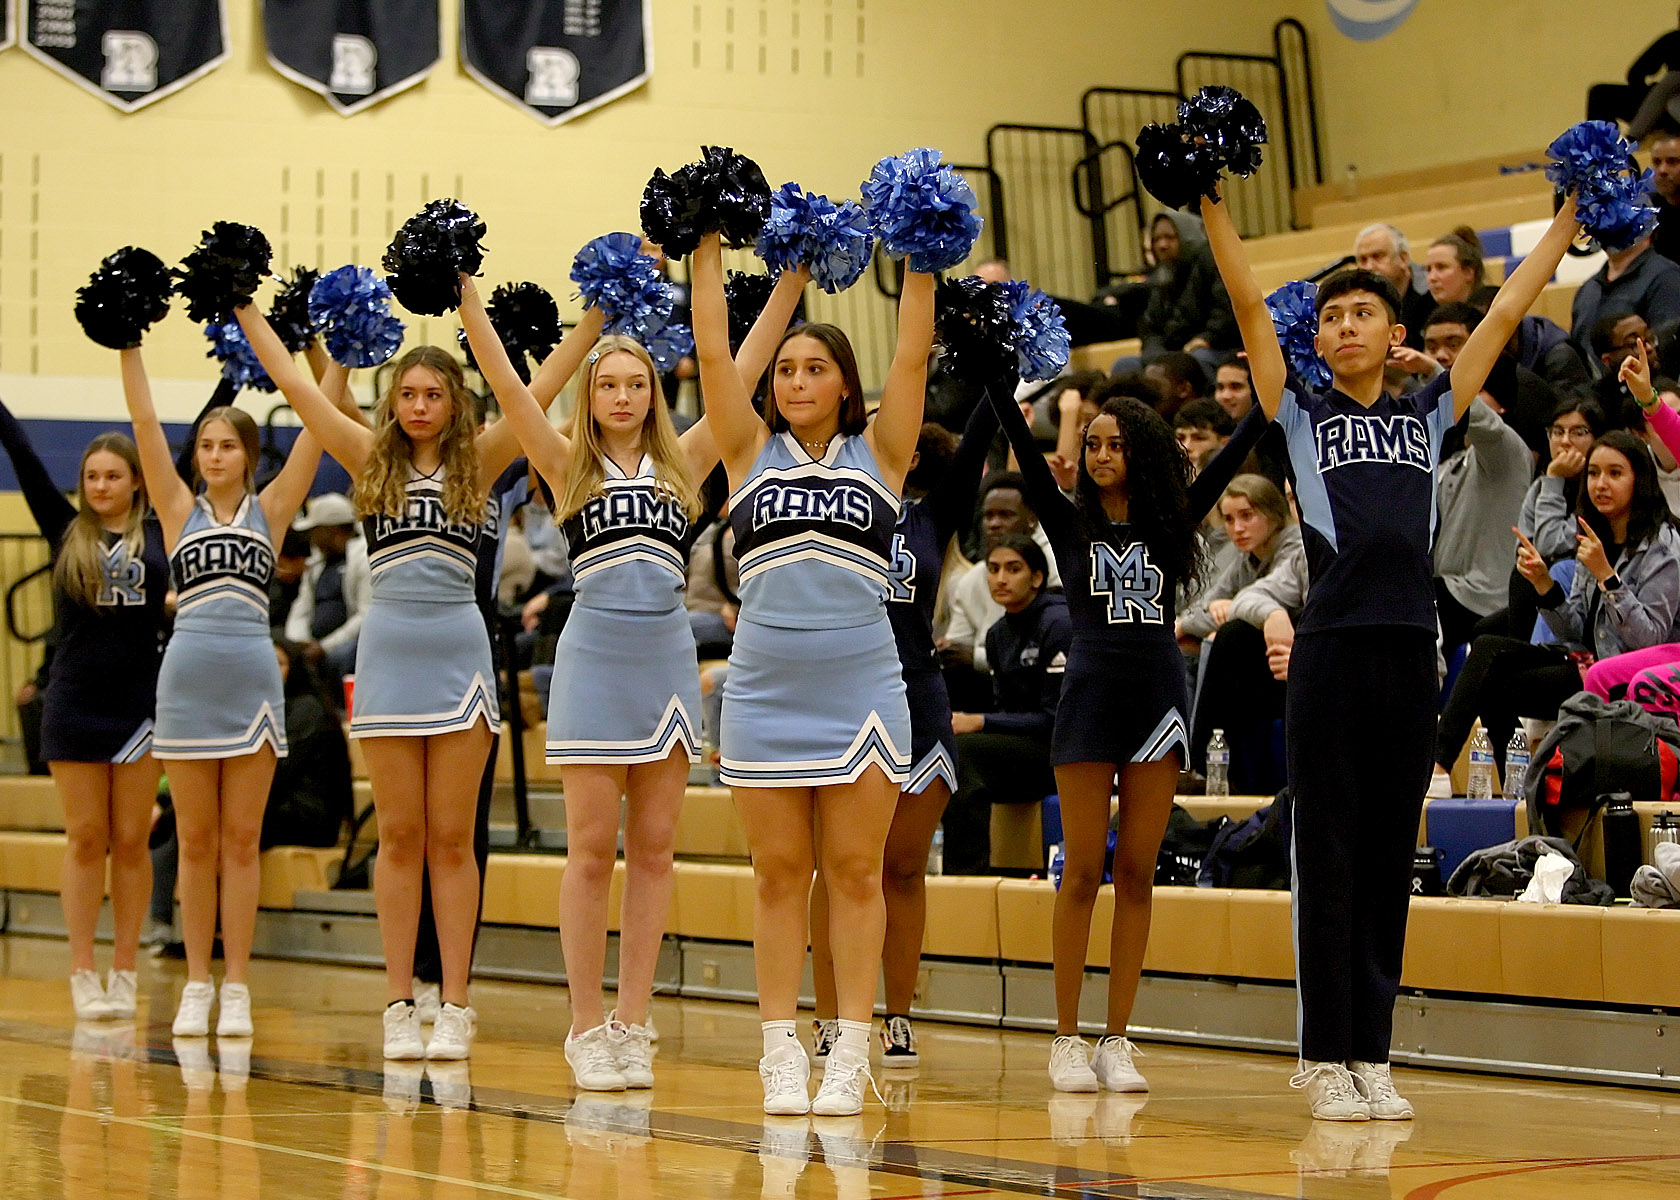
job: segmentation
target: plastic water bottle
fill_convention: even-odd
[[[1230,795],[1228,773],[1230,756],[1228,745],[1221,729],[1216,728],[1212,732],[1206,751],[1206,776],[1205,795],[1223,797]]]
[[[1504,798],[1520,801],[1525,800],[1526,778],[1531,759],[1527,738],[1522,729],[1518,727],[1506,749],[1506,766],[1504,778]]]
[[[1492,785],[1494,766],[1494,757],[1490,741],[1482,728],[1478,723],[1471,741],[1469,752],[1469,769],[1466,796],[1470,799],[1490,799],[1492,795]]]
[[[1047,873],[1055,889],[1059,890],[1065,857],[1063,843],[1057,842],[1050,847],[1047,858]]]
[[[932,876],[943,875],[943,827],[936,827],[931,844],[927,862],[926,874]]]

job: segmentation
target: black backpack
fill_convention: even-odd
[[[1583,812],[1588,823],[1605,795],[1627,792],[1635,802],[1661,801],[1673,794],[1676,762],[1674,743],[1680,740],[1674,724],[1627,701],[1606,702],[1585,691],[1564,702],[1558,722],[1534,752],[1525,782],[1530,831],[1551,836],[1578,837],[1580,818],[1566,815]]]
[[[1219,830],[1200,868],[1197,884],[1206,887],[1253,888],[1288,890],[1291,886],[1290,855],[1292,820],[1292,798],[1286,788],[1271,803],[1243,821],[1228,823]]]
[[[1180,805],[1174,803],[1158,855],[1154,884],[1168,886],[1196,886],[1201,867],[1219,832],[1231,822],[1222,815],[1204,823],[1198,820]]]

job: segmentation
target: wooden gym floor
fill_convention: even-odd
[[[1236,1198],[1262,1196],[1444,1199],[1680,1196],[1680,1097],[1665,1093],[1401,1070],[1396,1078],[1420,1111],[1415,1123],[1313,1124],[1287,1082],[1293,1063],[1274,1056],[1148,1045],[1140,1062],[1155,1090],[1147,1097],[1054,1095],[1045,1076],[1048,1036],[921,1024],[921,1069],[881,1074],[882,1103],[851,1119],[764,1118],[759,1110],[757,1017],[747,1006],[689,1001],[656,1002],[658,1084],[651,1092],[579,1097],[559,1049],[565,999],[556,988],[493,982],[475,985],[481,1032],[470,1066],[385,1068],[377,1047],[381,978],[371,971],[263,961],[254,964],[255,1043],[172,1042],[168,1028],[183,973],[179,962],[143,962],[139,1022],[75,1025],[69,1014],[66,947],[54,940],[0,937],[0,1195],[8,1200],[167,1196],[273,1200],[537,1197],[709,1200],[726,1197],[888,1198],[1023,1196]]]

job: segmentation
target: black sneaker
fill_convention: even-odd
[[[813,1019],[813,1059],[820,1061],[826,1060],[832,1048],[837,1041],[839,1032],[838,1019]]]
[[[919,1065],[919,1057],[915,1048],[914,1036],[909,1018],[901,1015],[888,1015],[881,1029],[882,1065],[884,1069],[911,1068]]]

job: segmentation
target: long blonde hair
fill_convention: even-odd
[[[85,491],[87,464],[92,455],[99,452],[113,453],[126,463],[135,481],[136,489],[125,526],[120,537],[130,561],[138,561],[143,553],[144,523],[148,510],[141,468],[135,443],[126,435],[115,431],[98,434],[87,446],[80,463],[77,490],[78,514],[66,530],[58,550],[53,572],[56,586],[73,601],[95,609],[106,584],[104,532],[102,519],[89,505]]]
[[[450,522],[464,525],[483,521],[487,510],[485,490],[480,485],[475,401],[465,384],[462,368],[453,356],[435,346],[416,346],[395,362],[388,386],[373,416],[374,441],[369,457],[355,484],[352,498],[360,515],[380,514],[401,519],[406,508],[406,488],[413,465],[413,445],[397,420],[396,399],[403,377],[412,368],[424,366],[444,382],[451,401],[451,415],[438,440],[442,462],[441,501]]]
[[[630,336],[605,335],[591,348],[571,419],[572,452],[565,484],[557,499],[555,515],[557,522],[565,521],[603,491],[605,453],[591,406],[595,378],[601,364],[610,353],[621,351],[631,354],[648,369],[650,409],[642,427],[642,448],[652,459],[658,488],[679,502],[691,520],[700,513],[699,486],[690,478],[686,460],[658,384],[658,373],[647,350]]]

